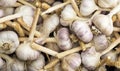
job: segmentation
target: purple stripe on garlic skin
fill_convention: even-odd
[[[96,52],[95,47],[92,47],[86,50],[81,53],[82,61],[83,65],[89,70],[94,70],[96,68],[100,61],[100,53]]]
[[[62,59],[62,65],[61,65],[64,71],[76,71],[76,70],[81,64],[81,58],[79,53],[75,53],[71,54],[67,56]]]
[[[40,53],[39,52],[35,50],[30,47],[30,43],[24,42],[25,43],[21,43],[17,49],[16,52],[17,57],[21,60],[25,60],[23,61],[30,60],[34,60],[38,58]]]
[[[92,40],[93,36],[92,32],[91,32],[90,28],[85,21],[75,20],[77,21],[73,22],[73,24],[71,26],[71,30],[74,31],[74,32],[80,40],[81,40],[86,43],[90,42]]]
[[[67,50],[72,48],[72,44],[69,36],[71,36],[69,34],[69,30],[66,28],[62,28],[58,30],[56,38],[57,38],[57,43],[60,49],[63,50]]]
[[[19,45],[18,35],[14,32],[12,31],[3,31],[1,32],[0,33],[0,53],[11,54],[14,52],[15,52],[16,49]]]
[[[15,5],[15,2],[16,4],[17,0],[0,0],[0,6],[5,7],[9,7]]]

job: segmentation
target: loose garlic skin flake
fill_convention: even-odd
[[[94,0],[82,0],[80,7],[80,13],[84,16],[88,16],[94,12],[94,11],[98,9],[97,5],[96,5]]]
[[[77,15],[76,14],[73,8],[72,9],[72,5],[69,4],[68,6],[67,4],[61,13],[61,18],[63,18],[63,20],[74,20],[74,17],[75,19]]]
[[[31,62],[28,66],[28,71],[38,71],[43,68],[43,67],[45,64],[45,59],[43,55],[41,53],[39,57],[39,58],[33,61],[31,61]]]
[[[96,68],[100,61],[100,53],[96,52],[95,48],[93,47],[90,48],[85,51],[81,53],[82,61],[83,65],[89,70],[94,70]]]
[[[57,39],[57,43],[60,49],[63,50],[67,50],[72,48],[72,44],[69,36],[71,36],[69,34],[69,30],[66,28],[62,28],[58,30],[56,38]]]
[[[74,31],[74,32],[80,40],[81,40],[86,43],[90,42],[92,40],[93,36],[92,32],[91,32],[90,28],[85,21],[75,20],[77,21],[73,22],[73,24],[71,26],[71,30]]]
[[[104,34],[107,36],[110,36],[112,34],[113,30],[113,24],[111,18],[110,19],[109,15],[108,15],[99,14],[95,16],[92,21],[97,28]]]
[[[7,7],[15,5],[15,4],[17,0],[0,0],[0,6]]]
[[[67,56],[62,59],[62,65],[61,65],[63,69],[63,71],[76,71],[76,70],[81,64],[81,58],[79,53],[74,53],[72,54],[71,54]]]
[[[115,7],[118,3],[119,0],[98,0],[98,5],[103,8],[111,8]]]
[[[11,54],[14,52],[15,52],[16,48],[19,46],[19,42],[18,37],[16,33],[12,31],[4,31],[0,32],[0,53]]]
[[[16,51],[16,54],[18,58],[25,61],[28,60],[34,60],[38,58],[40,53],[39,52],[35,50],[30,47],[30,43],[25,42],[25,43],[20,44]]]

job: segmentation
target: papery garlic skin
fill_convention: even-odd
[[[73,8],[72,9],[72,5],[69,4],[68,6],[67,4],[61,13],[61,18],[63,18],[63,20],[74,20],[74,17],[75,19],[77,15],[76,14]]]
[[[43,25],[43,31],[40,31],[46,35],[44,36],[49,36],[50,33],[54,31],[59,24],[59,18],[57,14],[55,14],[51,15],[51,16],[44,20]]]
[[[60,49],[63,50],[67,50],[72,48],[72,43],[69,36],[71,36],[69,34],[69,30],[66,28],[60,28],[57,33],[56,40],[57,38],[57,43]]]
[[[113,30],[113,24],[111,18],[110,19],[109,15],[97,14],[99,15],[94,16],[92,21],[97,28],[104,34],[107,36],[110,36],[112,34]]]
[[[74,22],[73,23],[71,26],[71,30],[74,31],[74,32],[80,40],[81,40],[86,43],[90,42],[92,40],[93,36],[92,32],[91,32],[90,28],[87,24],[86,21],[77,20]]]
[[[23,16],[23,20],[27,25],[31,27],[32,26],[33,18],[32,16]]]
[[[87,50],[82,52],[81,54],[82,60],[83,65],[89,70],[94,70],[96,68],[100,61],[100,53],[96,52],[96,51],[94,47],[92,47],[88,49]]]
[[[98,36],[94,36],[93,42],[96,49],[96,51],[100,52],[104,50],[108,47],[109,44],[106,36],[104,35],[96,35]]]
[[[39,57],[37,57],[39,58],[31,62],[28,66],[28,71],[38,71],[43,68],[43,67],[45,64],[45,59],[43,55],[41,53]]]
[[[12,31],[3,31],[1,32],[0,33],[0,53],[11,54],[14,52],[15,52],[16,49],[19,45],[18,35],[14,32]]]
[[[0,70],[3,66],[4,64],[5,66],[5,63],[1,57],[0,60]]]
[[[79,53],[75,53],[71,54],[67,56],[62,59],[62,65],[61,65],[63,69],[63,71],[75,71],[81,64],[81,58]]]
[[[94,12],[94,11],[98,9],[97,5],[96,5],[94,0],[82,0],[80,7],[80,13],[84,16],[88,16]]]
[[[16,52],[17,57],[21,60],[25,60],[23,61],[30,60],[34,60],[38,58],[40,53],[39,52],[35,50],[30,47],[30,43],[26,43],[28,42],[24,43],[21,43],[17,49]]]
[[[0,0],[0,6],[7,7],[15,5],[15,4],[17,0]]]
[[[118,3],[119,0],[98,0],[98,5],[103,8],[111,8],[115,7]]]

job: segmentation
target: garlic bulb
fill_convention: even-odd
[[[49,36],[50,33],[54,31],[59,24],[59,18],[57,14],[54,14],[52,15],[46,19],[44,20],[43,25],[43,29],[44,27],[43,31],[40,32],[42,32],[46,35],[44,36]]]
[[[113,30],[113,25],[112,20],[109,15],[97,14],[99,15],[94,16],[92,22],[93,20],[93,22],[98,29],[104,34],[107,36],[110,36],[112,34]],[[103,21],[105,22],[102,22]]]
[[[22,60],[34,60],[38,58],[40,53],[39,52],[35,50],[30,47],[30,43],[24,42],[26,43],[21,43],[17,49],[16,52],[17,57]]]
[[[94,0],[82,0],[81,4],[80,5],[80,13],[84,16],[88,16],[94,12],[94,11],[98,9],[97,5],[96,5]]]
[[[119,0],[98,0],[98,5],[103,8],[111,8],[115,7],[118,3]]]
[[[31,62],[28,66],[28,71],[38,71],[43,68],[43,67],[45,64],[45,59],[43,55],[41,53],[39,57],[37,57],[39,58],[33,61],[31,61]]]
[[[10,15],[12,15],[14,12],[14,8],[10,7],[12,8],[6,8],[4,9],[5,15],[5,16]]]
[[[16,33],[12,31],[4,31],[0,32],[0,53],[11,54],[14,52],[15,52],[16,48],[18,47],[19,43],[18,37]]]
[[[13,6],[16,2],[18,0],[0,0],[0,6],[6,7]]]
[[[4,15],[4,10],[2,9],[0,9],[0,17],[3,17]]]
[[[105,35],[96,35],[98,36],[94,36],[93,42],[97,52],[98,50],[100,52],[104,50],[108,47],[108,43],[107,39]]]
[[[58,30],[56,38],[57,39],[57,43],[60,49],[63,50],[67,50],[72,48],[72,44],[69,36],[71,36],[69,34],[69,30],[66,28],[62,28]]]
[[[62,65],[61,65],[63,69],[63,71],[75,71],[81,64],[81,58],[79,53],[75,53],[71,54],[67,56],[62,59]]]
[[[74,32],[80,40],[81,40],[86,43],[90,42],[92,40],[93,36],[92,32],[91,32],[90,28],[87,24],[86,21],[77,20],[74,22],[73,23],[71,26],[71,30],[74,31]]]
[[[0,60],[0,70],[5,64],[5,63],[1,57]]]
[[[82,61],[83,65],[89,70],[94,70],[96,68],[100,61],[100,53],[96,52],[95,48],[93,47],[90,48],[86,50],[81,53]]]
[[[72,5],[69,4],[68,6],[67,4],[61,13],[61,18],[63,18],[63,20],[72,20],[77,16],[73,8],[72,9]]]

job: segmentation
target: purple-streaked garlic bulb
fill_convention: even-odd
[[[12,15],[14,12],[14,8],[10,7],[11,8],[6,8],[4,9],[5,15],[5,16]]]
[[[100,53],[96,52],[95,48],[94,47],[90,47],[92,48],[89,48],[81,53],[82,61],[82,62],[84,66],[85,67],[89,70],[94,70],[96,68],[100,61]]]
[[[28,71],[38,71],[43,68],[43,67],[45,64],[45,59],[43,55],[41,53],[39,57],[37,57],[39,58],[33,61],[32,60],[30,64],[28,64]]]
[[[56,43],[49,42],[51,43],[46,43],[46,47],[50,49],[55,51],[60,52],[60,49]]]
[[[56,38],[57,39],[57,43],[60,49],[63,50],[67,50],[72,48],[72,44],[69,36],[71,36],[69,34],[69,30],[66,28],[62,28],[58,30]]]
[[[112,8],[116,6],[119,2],[118,1],[120,0],[98,0],[98,5],[103,8]]]
[[[60,62],[56,64],[53,69],[55,71],[62,71],[61,64]]]
[[[2,9],[0,9],[0,18],[4,16],[5,14],[4,15],[4,10]]]
[[[81,58],[79,53],[74,53],[72,54],[71,54],[67,56],[62,59],[62,66],[61,64],[63,71],[76,71],[76,70],[81,64]]]
[[[44,36],[49,36],[50,33],[54,31],[59,24],[59,18],[57,14],[54,14],[52,15],[46,19],[44,20],[43,25],[43,31],[40,32],[42,32],[46,35]]]
[[[30,43],[24,42],[25,43],[21,43],[17,49],[16,52],[17,57],[21,60],[25,60],[23,61],[30,60],[34,60],[38,58],[40,53],[37,51],[31,48]]]
[[[67,4],[61,13],[61,18],[64,20],[72,20],[70,21],[75,20],[73,19],[77,16],[73,8],[72,9],[72,5],[69,4],[68,6]]]
[[[76,34],[79,39],[86,43],[90,42],[92,40],[93,36],[92,32],[91,32],[90,28],[85,21],[77,20],[74,22],[73,23],[71,26],[71,30]]]
[[[83,16],[87,16],[91,15],[94,11],[98,9],[97,5],[96,5],[94,0],[82,0],[80,7],[80,12]]]
[[[0,69],[5,65],[5,61],[1,58],[0,59]]]
[[[13,54],[11,53],[15,52],[16,49],[19,45],[18,35],[14,32],[12,31],[4,31],[0,32],[0,53],[9,54]]]
[[[15,4],[17,0],[0,0],[0,6],[7,7],[9,7],[15,5]]]
[[[109,44],[108,43],[107,37],[104,35],[96,35],[98,36],[94,36],[93,42],[96,49],[96,51],[100,52],[106,49],[107,48]]]

